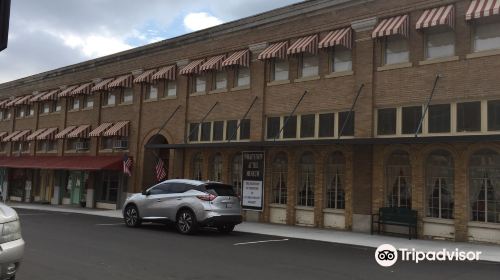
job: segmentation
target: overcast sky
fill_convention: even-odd
[[[0,83],[9,81],[106,55],[209,27],[301,1],[300,0],[152,0],[12,0],[9,40],[8,48],[0,53]]]

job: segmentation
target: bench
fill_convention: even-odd
[[[408,234],[410,241],[413,234],[417,239],[417,212],[418,211],[403,207],[383,207],[379,208],[379,212],[375,214],[372,214],[371,233],[372,235],[374,231],[373,225],[377,223],[377,231],[379,235],[381,231],[381,225],[388,225],[401,226],[408,227]]]

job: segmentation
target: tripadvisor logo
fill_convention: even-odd
[[[482,251],[462,251],[457,248],[454,250],[443,249],[434,251],[424,251],[413,249],[402,248],[396,249],[392,244],[384,244],[379,246],[375,252],[375,259],[380,266],[389,267],[393,265],[397,262],[400,256],[401,261],[408,261],[418,263],[425,260],[428,261],[478,261]]]

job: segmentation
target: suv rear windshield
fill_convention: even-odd
[[[218,196],[236,196],[236,195],[232,186],[231,185],[219,184],[206,184],[204,186],[207,192],[210,193],[214,194]]]

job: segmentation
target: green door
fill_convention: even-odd
[[[70,192],[70,198],[71,204],[79,204],[80,202],[82,190],[84,186],[83,183],[83,172],[70,172],[68,181]]]

